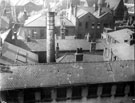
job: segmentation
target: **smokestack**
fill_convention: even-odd
[[[46,42],[47,46],[47,57],[46,55],[47,59],[47,63],[55,62],[55,41],[54,28],[54,24],[55,26],[54,21],[54,12],[48,12],[47,15],[47,44]]]

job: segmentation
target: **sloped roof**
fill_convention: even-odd
[[[27,19],[24,25],[24,27],[46,27],[46,16],[44,15],[38,15],[28,18],[28,21]],[[63,21],[65,24],[65,26],[74,26],[72,22],[67,19],[68,18],[63,17]],[[59,16],[55,16],[55,26],[61,26],[61,17]]]
[[[97,10],[96,12],[94,7],[78,7],[77,13],[77,17],[80,18],[84,16],[89,13],[93,15],[94,17],[99,18],[100,18],[109,13],[112,13],[110,9],[105,7],[102,7],[100,16],[99,17],[98,12]]]
[[[123,0],[106,0],[106,4],[107,2],[109,4],[109,8],[114,10],[118,7],[119,3]],[[124,6],[124,3],[123,4]]]
[[[14,64],[14,61],[11,60],[5,57],[1,56],[0,59],[0,67],[3,63],[3,65],[8,65],[11,64],[9,65]]]
[[[90,54],[86,53],[88,54],[84,53],[83,54],[83,62],[92,62],[103,61],[103,56],[98,54]],[[75,58],[75,54],[73,54],[69,53],[71,54],[66,54],[62,57],[59,57],[61,58],[56,61],[60,63],[61,62],[65,63],[66,62],[76,62]]]
[[[130,34],[131,36],[134,32],[129,29],[120,29],[122,30],[112,31],[114,32],[109,32],[108,35],[116,40],[121,43],[124,43],[124,40],[129,40],[130,38]]]
[[[108,8],[115,10],[118,6],[121,1],[122,0],[102,0],[103,4],[103,7],[106,6],[107,2],[108,3],[110,7]],[[96,3],[98,3],[98,0],[87,0],[87,2],[89,6],[90,7],[91,7]]]
[[[8,30],[4,32],[5,33],[0,34],[0,36],[2,39],[2,44],[4,42],[8,35],[11,30],[11,29]]]
[[[95,8],[93,7],[80,7],[80,9],[82,9],[93,14],[95,12]]]
[[[32,0],[18,0],[20,1],[15,4],[17,6],[24,6],[29,3],[31,3],[35,5],[42,5],[42,2],[36,2]]]
[[[27,56],[27,61],[29,63],[37,63],[38,62],[38,58],[37,54],[34,53],[24,49],[20,47],[14,45],[7,42],[4,42],[3,47],[2,45],[2,49],[1,53],[2,51],[2,56],[9,59],[9,60],[16,61],[18,55],[19,58],[20,57],[21,56],[21,61],[22,60],[26,59],[26,58],[22,56],[21,55],[24,55],[22,53],[26,54]],[[19,55],[18,53],[20,53],[21,51],[21,54],[20,56]]]
[[[104,6],[101,10],[101,14],[99,16],[98,11],[96,11],[92,14],[97,18],[101,18],[107,14],[110,13],[112,13],[110,9],[105,7]]]
[[[77,11],[77,17],[80,18],[89,13],[89,12],[86,11],[82,9],[81,9]]]
[[[133,45],[131,46],[125,43],[119,43],[117,44],[111,45],[112,50],[113,54],[120,58],[122,60],[135,60],[135,45]]]
[[[59,39],[61,40],[56,40],[55,44],[57,44],[58,42],[60,51],[75,51],[76,49],[81,47],[82,48],[84,49],[82,50],[87,50],[91,49],[88,47],[90,47],[90,43],[85,40],[81,39],[83,40],[79,39]],[[46,51],[46,39],[38,39],[36,40],[31,40],[31,42],[24,42],[20,40],[17,40],[16,42],[17,46],[21,46],[19,47],[23,48],[27,50],[34,51]]]
[[[1,16],[0,19],[1,19],[8,23],[8,25],[10,21],[8,17],[4,16]]]
[[[118,61],[114,62],[91,62],[87,63],[83,62],[79,63],[66,63],[46,64],[31,65],[13,66],[9,66],[10,70],[14,73],[1,73],[0,83],[1,91],[4,90],[10,90],[22,88],[29,88],[57,86],[67,85],[82,84],[89,84],[115,82],[119,82],[134,81],[134,74],[135,76],[134,67],[134,61]]]
[[[90,7],[94,5],[94,4],[98,2],[98,0],[87,0],[87,2],[89,6]]]
[[[93,16],[93,14],[95,11],[93,7],[77,7],[77,17],[80,18],[84,16],[89,13],[91,13]]]
[[[9,24],[10,22],[9,18],[5,16],[1,16],[0,19],[0,28],[3,28],[8,29],[9,28]]]
[[[80,5],[80,0],[70,0],[72,5],[74,5],[72,6]]]

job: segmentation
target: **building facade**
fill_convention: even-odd
[[[24,25],[23,31],[24,31],[23,35],[27,36],[26,37],[28,36],[33,39],[46,39],[46,16],[44,15],[38,15],[40,16],[36,16],[28,19]],[[68,18],[63,17],[61,18],[60,16],[56,16],[55,19],[55,32],[56,36],[60,36],[61,32],[61,27],[63,23],[64,27],[65,36],[74,36],[75,34],[75,27],[72,22],[67,19]]]
[[[102,31],[103,33],[103,28],[106,27],[108,27],[113,28],[114,24],[113,20],[114,20],[112,13],[108,8],[102,8],[100,11],[101,14],[99,14],[99,11],[94,8],[96,7],[84,7],[86,8],[81,7],[77,7],[77,9],[74,8],[73,11],[75,12],[71,13],[71,20],[76,26],[76,34],[78,38],[85,38],[86,35],[90,34],[91,38],[92,39],[94,40],[100,38],[101,36]],[[76,15],[75,17],[75,13],[76,11]]]

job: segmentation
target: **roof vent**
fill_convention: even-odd
[[[83,61],[83,52],[82,48],[77,48],[75,55],[75,58],[76,62],[79,61]]]

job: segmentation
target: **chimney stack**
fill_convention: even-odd
[[[55,62],[55,41],[54,28],[55,24],[54,23],[54,12],[48,12],[47,15],[47,44],[46,42],[47,46],[47,57],[46,55],[47,59],[47,63]]]
[[[0,56],[2,56],[2,38],[0,36]]]
[[[65,25],[62,20],[61,28],[60,29],[60,33],[61,39],[65,39],[65,34],[66,30],[65,32],[66,27],[65,29]]]
[[[60,57],[59,56],[59,43],[57,43],[56,50],[56,58]]]
[[[103,0],[98,0],[98,13],[99,17],[101,14],[103,2]]]
[[[96,49],[96,42],[91,41],[90,44],[90,52],[94,52]]]
[[[77,5],[75,5],[74,8],[74,16],[77,17]]]
[[[81,61],[83,61],[83,52],[82,48],[77,48],[77,50],[75,54],[75,58],[76,62]]]
[[[95,11],[99,10],[98,9],[98,6],[96,1],[93,6]]]

